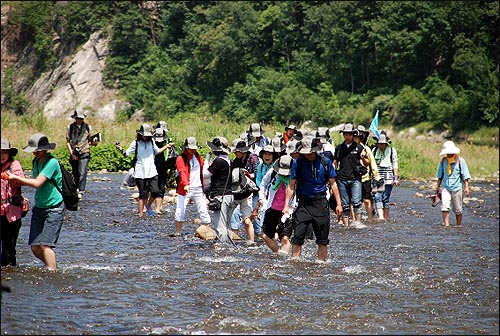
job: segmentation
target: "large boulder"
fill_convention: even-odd
[[[32,104],[34,108],[43,106],[43,113],[47,119],[63,118],[70,119],[73,108],[80,107],[85,109],[88,117],[92,116],[93,111],[97,111],[94,116],[100,119],[114,119],[116,111],[124,108],[124,102],[117,102],[113,97],[117,97],[117,91],[106,89],[103,84],[103,72],[108,51],[109,38],[101,32],[96,32],[90,36],[89,40],[80,48],[76,54],[66,57],[61,61],[61,65],[54,70],[43,73],[40,77],[27,92],[26,97]]]

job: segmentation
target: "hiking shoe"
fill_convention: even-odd
[[[154,216],[155,214],[156,213],[152,210],[147,210],[147,214],[150,216]]]
[[[169,233],[169,237],[180,237],[181,235],[181,233],[175,232],[170,234]]]

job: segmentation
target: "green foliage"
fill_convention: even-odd
[[[107,144],[101,145],[91,147],[91,159],[89,163],[89,170],[93,171],[97,171],[105,169],[109,172],[125,171],[130,169],[131,165],[131,157],[124,157],[116,148],[114,144]]]
[[[147,121],[152,121],[161,116],[173,116],[201,109],[237,122],[300,123],[308,119],[317,124],[330,125],[350,121],[368,126],[377,110],[385,123],[401,128],[428,121],[436,128],[445,128],[454,133],[476,130],[483,126],[498,126],[498,4],[493,1],[417,2],[293,1],[163,1],[155,2],[133,1],[92,1],[70,2],[25,1],[15,2],[15,10],[10,14],[9,21],[20,26],[26,51],[33,50],[41,65],[35,71],[47,69],[55,64],[56,52],[63,56],[73,51],[95,31],[104,30],[111,38],[104,73],[105,84],[109,87],[117,87],[130,103],[130,107],[118,113],[118,120],[125,121],[141,108]],[[6,73],[7,86],[2,83],[2,93],[6,100],[3,106],[20,114],[29,112],[23,92],[17,92],[15,77],[20,75]],[[55,31],[61,39],[52,39]]]
[[[42,71],[51,67],[56,60],[55,54],[52,47],[52,35],[53,31],[52,24],[54,13],[54,3],[46,1],[21,1],[23,2],[16,2],[15,9],[11,14],[10,19],[13,24],[17,24],[21,26],[24,33],[31,37],[32,44],[35,54],[38,58],[40,63],[40,68]],[[30,39],[26,39],[26,41],[30,41]]]
[[[409,126],[425,120],[428,108],[428,103],[424,95],[418,90],[408,86],[405,86],[391,102],[391,106],[393,117],[392,123],[397,126]]]

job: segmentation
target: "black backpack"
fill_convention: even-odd
[[[70,172],[58,161],[62,175],[62,191],[58,186],[56,182],[52,178],[50,180],[61,194],[67,210],[72,211],[77,211],[79,207],[79,200],[78,189],[73,177],[72,173]],[[36,157],[33,161],[33,166],[36,159]]]

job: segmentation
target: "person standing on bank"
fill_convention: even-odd
[[[16,255],[16,249],[17,241],[22,224],[22,206],[21,187],[19,182],[13,180],[9,182],[7,171],[24,178],[24,171],[19,161],[14,159],[18,152],[17,148],[11,147],[9,140],[1,137],[1,171],[2,175],[1,186],[1,266],[17,266]]]
[[[400,183],[398,173],[398,158],[396,149],[392,146],[388,146],[389,139],[386,134],[381,133],[377,142],[377,146],[373,149],[373,153],[379,174],[384,180],[384,191],[375,193],[375,206],[379,220],[388,220],[390,208],[390,197],[392,192],[393,186],[398,186]]]
[[[185,210],[190,200],[193,200],[197,208],[197,212],[199,216],[202,225],[211,226],[211,219],[208,212],[206,198],[204,192],[203,168],[204,164],[203,159],[199,154],[197,150],[200,148],[195,137],[188,137],[184,142],[183,149],[183,153],[177,157],[176,165],[179,178],[177,186],[177,204],[175,214],[176,231],[171,236],[177,237],[182,235],[182,226],[185,221]]]
[[[150,194],[157,195],[158,193],[158,181],[157,183],[158,175],[154,161],[155,155],[163,153],[167,149],[174,145],[173,143],[169,143],[159,149],[153,139],[152,127],[148,124],[143,124],[137,132],[137,139],[132,141],[128,148],[124,151],[120,142],[115,145],[125,157],[135,154],[136,161],[134,166],[135,170],[134,175],[139,192],[138,205],[138,216],[143,217],[144,210]],[[151,209],[147,209],[148,216],[154,216],[155,212]]]
[[[305,136],[301,142],[302,146],[298,152],[303,155],[293,162],[291,167],[290,178],[283,207],[282,214],[289,214],[289,205],[295,193],[298,200],[298,204],[294,213],[295,219],[293,230],[293,236],[291,240],[292,246],[292,257],[298,257],[300,256],[309,226],[312,225],[318,247],[317,257],[319,261],[325,262],[327,257],[329,241],[328,237],[330,228],[330,212],[329,203],[327,197],[327,182],[330,186],[330,197],[335,197],[337,204],[336,212],[339,217],[342,210],[341,201],[338,187],[335,180],[336,172],[330,160],[325,157],[327,172],[318,153],[322,146],[311,136]]]
[[[450,209],[453,209],[456,219],[455,227],[461,227],[462,223],[463,197],[464,193],[466,197],[470,197],[469,182],[471,176],[465,159],[459,156],[460,150],[452,141],[446,141],[443,146],[439,156],[447,155],[440,160],[437,171],[436,177],[438,178],[436,192],[437,195],[441,194],[441,200],[442,204],[441,209],[443,217],[443,226],[449,227],[449,217]]]
[[[66,142],[70,155],[69,161],[71,165],[74,180],[78,188],[80,200],[82,198],[86,188],[87,172],[90,159],[90,145],[95,146],[99,143],[97,138],[91,139],[92,131],[92,127],[88,124],[84,122],[86,116],[81,108],[75,109],[71,117],[76,120],[68,126],[66,134]]]
[[[31,247],[33,254],[45,264],[48,270],[56,270],[56,255],[54,249],[58,240],[62,226],[66,209],[64,204],[62,195],[58,190],[62,190],[62,174],[58,160],[53,157],[48,151],[55,149],[56,143],[49,143],[48,137],[41,133],[36,133],[30,137],[28,145],[23,151],[34,154],[34,158],[32,178],[27,178],[8,173],[8,177],[9,181],[17,181],[19,184],[36,188],[35,197],[35,204],[32,210],[31,224],[28,243]]]

